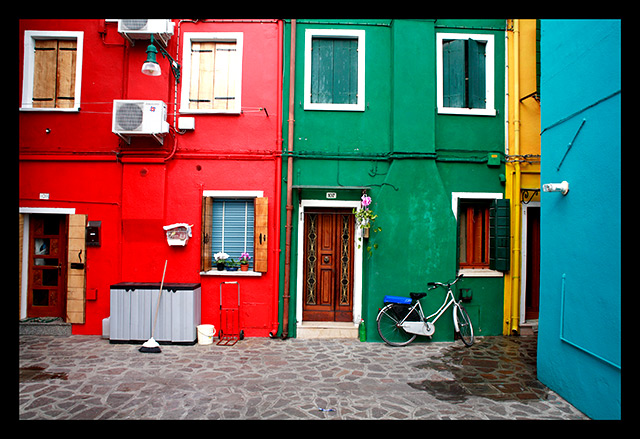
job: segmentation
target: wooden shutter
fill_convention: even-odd
[[[486,43],[470,39],[467,41],[468,47],[468,108],[486,108],[486,57],[485,53]]]
[[[67,290],[67,322],[85,324],[86,273],[86,247],[85,243],[87,219],[87,215],[81,214],[69,214],[68,251]]]
[[[235,42],[192,42],[189,109],[204,109],[235,110],[235,83],[237,64],[237,51]]]
[[[211,238],[212,222],[212,209],[213,199],[210,197],[203,197],[202,206],[202,228],[201,235],[202,233],[201,248],[201,271],[208,271],[212,269],[212,242]]]
[[[464,108],[465,104],[465,40],[445,40],[442,47],[443,63],[443,69],[442,73],[443,81],[443,103],[444,107]]]
[[[214,78],[214,87],[213,94],[214,104],[214,109],[231,110],[235,109],[235,76],[234,71],[236,48],[236,43],[217,43],[215,52],[216,62]]]
[[[268,242],[268,198],[264,197],[258,197],[254,199],[254,271],[259,272],[267,272]]]
[[[57,66],[56,103],[56,108],[71,108],[74,106],[75,84],[76,59],[77,53],[76,48],[78,43],[74,40],[60,40],[58,43]]]
[[[33,108],[73,108],[75,99],[75,82],[77,47],[77,40],[35,40],[34,67],[33,102]]]
[[[508,272],[510,268],[510,199],[496,199],[492,204],[490,210],[490,268],[499,271]]]
[[[35,40],[34,70],[33,101],[33,108],[55,108],[57,63],[57,40]]]

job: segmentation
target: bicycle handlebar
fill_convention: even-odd
[[[446,287],[447,289],[453,285],[460,279],[465,275],[461,273],[452,281],[447,282],[449,283],[433,282],[428,282],[429,290],[437,288],[439,286]]]

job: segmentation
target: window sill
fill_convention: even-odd
[[[438,107],[438,114],[462,115],[481,116],[496,116],[497,114],[496,109],[472,109],[466,108],[444,107]]]
[[[210,270],[208,271],[201,271],[200,274],[202,276],[220,276],[241,277],[260,277],[264,273],[252,271],[226,271]]]
[[[488,269],[460,269],[458,274],[462,274],[466,277],[503,277],[504,273],[499,271]]]

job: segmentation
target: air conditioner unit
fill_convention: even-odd
[[[131,136],[153,136],[162,146],[164,138],[163,135],[169,132],[169,125],[166,120],[167,116],[167,106],[163,101],[155,100],[114,100],[113,106],[112,127],[112,132],[118,135],[129,144]]]
[[[154,39],[161,42],[165,47],[173,34],[174,28],[174,23],[168,19],[118,19],[118,32],[133,45],[135,44],[134,40],[140,39],[145,40],[149,40],[153,34]]]

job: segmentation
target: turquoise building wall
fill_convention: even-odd
[[[541,184],[569,182],[569,193],[563,196],[560,192],[541,192],[541,238],[540,313],[538,339],[538,378],[545,384],[593,419],[619,419],[621,415],[621,61],[621,23],[617,20],[542,20],[541,29],[541,105],[542,148]]]

